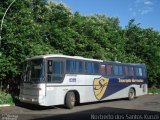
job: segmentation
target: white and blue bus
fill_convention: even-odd
[[[109,100],[114,99],[125,98],[134,99],[135,97],[147,94],[148,89],[147,84],[146,69],[145,64],[130,64],[117,62],[113,62],[93,59],[90,59],[77,56],[55,55],[45,55],[41,56],[37,56],[27,59],[23,76],[23,81],[20,86],[20,93],[19,97],[21,102],[23,102],[45,106],[64,105],[68,108],[73,108],[77,103],[81,103],[99,101]]]

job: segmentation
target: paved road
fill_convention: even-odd
[[[32,105],[24,104],[19,104],[15,106],[7,107],[0,108],[0,115],[1,113],[0,119],[5,120],[7,119],[5,118],[14,118],[14,120],[18,119],[19,120],[31,119],[36,120],[47,120],[45,119],[52,120],[71,120],[78,119],[82,120],[87,119],[92,119],[94,120],[103,119],[101,120],[108,119],[155,119],[160,120],[160,95],[146,95],[136,98],[135,100],[129,101],[125,99],[107,101],[98,103],[94,103],[82,104],[73,108],[74,109],[66,109],[62,106],[50,107],[41,107]]]

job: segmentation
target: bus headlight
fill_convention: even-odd
[[[34,98],[33,100],[32,98],[32,102],[38,102],[38,99]]]

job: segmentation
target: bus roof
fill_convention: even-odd
[[[119,64],[123,65],[136,66],[145,66],[145,64],[141,63],[127,63],[119,62],[115,61],[117,62],[113,61],[104,61],[104,63],[113,64]]]
[[[126,63],[115,61],[110,61],[102,60],[94,59],[86,58],[79,56],[71,56],[60,54],[47,54],[49,55],[44,55],[36,56],[29,58],[26,59],[28,60],[39,59],[43,58],[41,59],[51,58],[55,58],[53,57],[58,58],[64,58],[75,59],[82,60],[93,61],[106,63],[113,64],[130,65],[128,66],[132,65],[130,66],[145,66],[145,64],[135,63]]]
[[[28,60],[37,59],[44,58],[42,59],[51,58],[55,58],[53,57],[58,58],[67,58],[74,59],[85,60],[92,61],[103,62],[103,60],[99,60],[95,59],[86,58],[79,56],[71,56],[59,54],[47,54],[49,55],[44,55],[36,56],[29,58],[26,59]]]

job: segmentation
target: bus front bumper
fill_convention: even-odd
[[[38,98],[33,98],[23,97],[19,97],[19,100],[22,102],[26,102],[24,101],[29,102],[37,102],[38,104]]]
[[[35,104],[40,105],[44,105],[44,96],[34,97],[36,96],[27,96],[21,95],[20,94],[19,99],[21,102]]]

